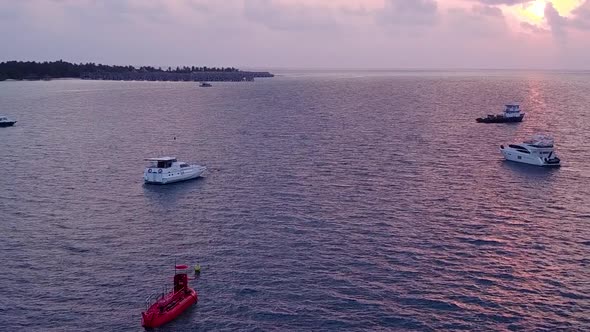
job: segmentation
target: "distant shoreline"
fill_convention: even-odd
[[[252,81],[256,78],[269,77],[275,77],[270,72],[242,71],[233,67],[204,67],[187,66],[163,69],[160,67],[144,66],[137,68],[133,66],[111,66],[91,63],[79,64],[65,62],[61,60],[52,62],[16,61],[0,62],[0,81],[12,80],[19,81],[23,80],[32,81],[63,79],[104,80],[127,81],[217,81],[228,81],[235,82]]]
[[[186,83],[204,82],[200,81],[168,80],[169,81],[161,80],[126,80],[104,79],[93,79],[71,78],[53,78],[51,79],[11,79],[1,80],[0,83],[5,82],[39,82],[62,81],[102,81],[123,82],[121,81],[128,82],[155,82],[153,83],[162,82]],[[219,82],[236,82],[234,81],[216,81]]]

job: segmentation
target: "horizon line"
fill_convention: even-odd
[[[425,71],[423,72],[432,71],[550,71],[585,72],[590,71],[590,67],[583,68],[553,67],[549,68],[537,67],[462,67],[455,66],[443,67],[430,67],[426,66],[420,67],[352,67],[335,67],[313,66],[270,66],[248,65],[211,65],[198,65],[197,67],[205,67],[216,68],[216,67],[227,68],[232,67],[238,69],[250,70],[254,69],[269,70],[291,70],[314,71]],[[25,62],[29,61],[34,62],[53,62],[62,61],[75,64],[79,63],[83,64],[88,63],[103,64],[111,66],[129,66],[138,67],[149,66],[157,68],[196,66],[194,65],[181,64],[169,65],[148,65],[144,64],[140,65],[124,64],[110,64],[93,61],[77,61],[65,60],[63,58],[55,60],[43,60],[23,59],[19,60],[13,59],[0,59],[0,62],[5,62],[16,61]]]

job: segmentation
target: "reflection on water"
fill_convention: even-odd
[[[175,204],[182,199],[193,194],[202,188],[203,184],[206,180],[203,176],[195,179],[163,185],[149,184],[143,184],[144,197],[151,203],[165,205]]]
[[[552,176],[562,168],[560,167],[543,167],[521,163],[505,160],[502,161],[502,166],[506,171],[510,171],[527,178],[541,180],[551,180]]]

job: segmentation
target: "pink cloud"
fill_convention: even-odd
[[[558,52],[560,45],[552,42],[554,36],[568,36],[569,43],[573,45],[590,39],[590,0],[586,1],[567,18],[549,9],[546,26],[525,24],[499,4],[519,3],[524,1],[462,0],[345,0],[333,1],[299,0],[25,0],[0,2],[0,38],[12,47],[3,49],[0,60],[19,59],[68,59],[74,61],[99,61],[117,64],[181,65],[186,64],[291,67],[529,67],[532,61],[536,67],[588,66],[587,62],[567,60],[590,57],[590,50],[581,48],[570,54]],[[538,56],[545,53],[556,53],[563,58],[550,59]],[[553,34],[545,33],[550,28]]]

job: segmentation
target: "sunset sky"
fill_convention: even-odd
[[[506,68],[590,69],[590,0],[273,0],[0,0],[0,60],[47,60],[88,61],[112,64],[157,65],[203,65],[275,68]]]

